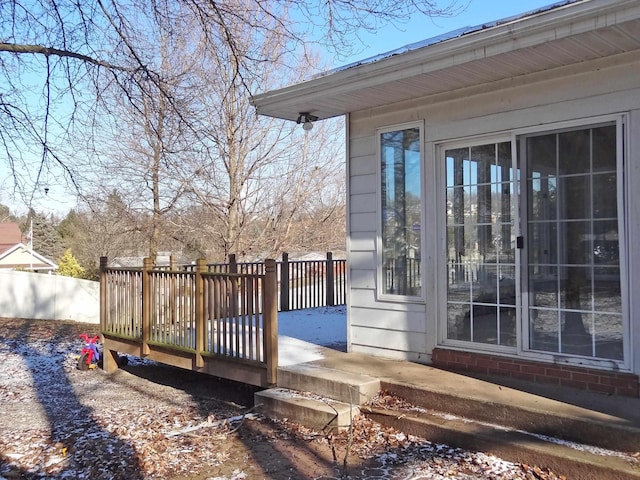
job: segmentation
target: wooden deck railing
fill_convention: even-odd
[[[280,304],[279,309],[283,311],[297,310],[325,306],[346,305],[346,260],[340,259],[334,260],[331,252],[327,252],[326,260],[289,260],[288,255],[284,252],[282,261],[278,263],[279,269],[280,288],[279,293]]]
[[[287,253],[282,253],[282,260],[277,262],[278,294],[279,301],[278,306],[278,311],[289,311],[326,306],[345,305],[347,288],[346,283],[346,259],[334,259],[332,252],[327,252],[325,259],[309,260],[290,260]],[[261,262],[237,262],[235,254],[230,254],[227,263],[215,263],[206,265],[210,272],[229,273],[264,274],[265,263]],[[187,265],[183,268],[193,270],[195,266]]]
[[[102,258],[100,278],[101,286],[101,326],[104,342],[104,368],[108,371],[117,368],[117,352],[149,358],[161,362],[259,386],[267,386],[276,384],[277,357],[277,285],[276,262],[272,260],[264,261],[263,273],[211,272],[205,260],[199,260],[193,269],[154,269],[150,259],[145,259],[142,269],[108,268],[106,258]]]

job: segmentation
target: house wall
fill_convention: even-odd
[[[640,192],[640,53],[632,53],[511,79],[387,107],[351,113],[349,117],[349,245],[350,291],[349,305],[350,349],[355,351],[430,363],[432,350],[437,346],[437,316],[445,296],[438,285],[438,272],[444,270],[443,234],[428,226],[437,225],[438,205],[437,192],[443,188],[436,180],[435,144],[449,140],[479,135],[506,132],[521,128],[538,127],[544,131],[544,125],[604,115],[628,113],[629,133],[625,173],[628,193]],[[426,286],[425,302],[395,302],[381,301],[376,297],[378,168],[376,128],[392,126],[414,121],[425,121],[425,209],[423,221],[423,281]],[[640,204],[638,196],[629,196],[626,203],[628,239],[640,238]],[[632,240],[628,259],[629,271],[629,292],[637,291],[640,284],[640,253]],[[636,373],[640,372],[640,354],[634,355],[633,346],[640,345],[639,327],[634,322],[631,326],[632,361],[631,370]],[[640,311],[639,295],[630,295],[629,318],[634,319]]]
[[[19,248],[13,252],[0,260],[0,265],[28,265],[35,260],[30,254],[29,252],[25,251],[21,248]]]
[[[350,294],[349,303],[349,341],[351,350],[365,353],[382,354],[388,357],[418,361],[427,361],[425,354],[428,349],[425,317],[426,312],[424,303],[404,303],[380,302],[376,300],[377,270],[376,243],[378,214],[377,209],[378,200],[376,188],[378,180],[375,130],[379,125],[374,121],[358,121],[358,128],[371,133],[355,137],[351,135],[349,142],[349,226],[348,256]]]
[[[0,270],[0,316],[14,318],[53,320],[70,320],[91,323],[99,323],[100,306],[99,282],[54,275]]]
[[[52,269],[51,265],[46,264],[34,256],[29,251],[24,248],[18,248],[8,255],[0,259],[0,267],[11,268],[21,267],[28,268],[43,268]]]

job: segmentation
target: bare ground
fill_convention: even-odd
[[[289,422],[275,422],[252,413],[254,388],[133,358],[128,366],[109,376],[99,369],[78,371],[76,358],[83,345],[79,333],[97,334],[97,325],[0,318],[0,479],[165,479],[188,480],[384,478],[535,479],[556,479],[555,474],[525,465],[512,464],[481,453],[465,452],[385,428],[365,418],[358,418],[352,431],[332,435],[313,431]]]

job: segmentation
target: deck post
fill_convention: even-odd
[[[108,348],[108,341],[104,337],[104,332],[107,331],[109,317],[107,309],[111,307],[107,302],[107,275],[106,270],[108,265],[108,261],[107,257],[103,256],[100,259],[100,269],[99,273],[100,285],[100,329],[101,343],[103,344],[102,363],[103,370],[108,373],[112,373],[118,369],[118,357],[117,352],[113,351]]]
[[[153,268],[153,262],[149,257],[143,259],[142,278],[142,355],[148,355],[150,351],[148,342],[150,338],[150,330],[151,324],[150,320],[151,302],[152,297],[150,277],[149,273]]]
[[[325,269],[326,285],[326,306],[335,306],[335,293],[334,264],[332,254],[332,252],[326,252],[326,265]]]
[[[201,273],[207,273],[207,264],[206,260],[201,258],[196,261],[195,276],[195,326],[196,330],[195,335],[195,348],[196,352],[195,357],[195,368],[204,368],[204,361],[202,353],[205,349],[205,329],[206,325],[204,315],[204,280]]]
[[[289,264],[288,253],[284,252],[282,254],[282,259],[280,271],[280,311],[289,311],[290,294],[289,277]]]
[[[174,324],[179,321],[177,314],[177,300],[178,293],[176,285],[176,277],[170,274],[168,278],[169,280],[169,296],[168,300],[169,308],[169,318],[171,323]],[[169,271],[173,272],[177,270],[177,263],[174,255],[170,255],[169,260]]]
[[[107,292],[107,278],[106,269],[108,265],[108,258],[105,256],[101,256],[100,259],[99,273],[100,295],[100,311],[99,316],[100,320],[100,324],[101,342],[104,343],[104,338],[103,333],[107,327],[107,298],[106,300]]]
[[[265,262],[265,276],[263,304],[264,352],[267,365],[267,385],[277,385],[278,354],[278,322],[277,299],[277,282],[276,261],[268,258]]]

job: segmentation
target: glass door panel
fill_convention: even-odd
[[[525,137],[524,156],[520,162],[526,172],[526,261],[528,266],[521,271],[529,273],[522,283],[527,287],[525,320],[528,324],[528,349],[549,352],[623,361],[623,332],[619,245],[616,136],[616,125],[608,126]]]
[[[447,338],[451,340],[516,347],[516,303],[515,230],[513,223],[515,216],[515,177],[512,165],[511,142],[502,142],[445,150],[447,187]]]

